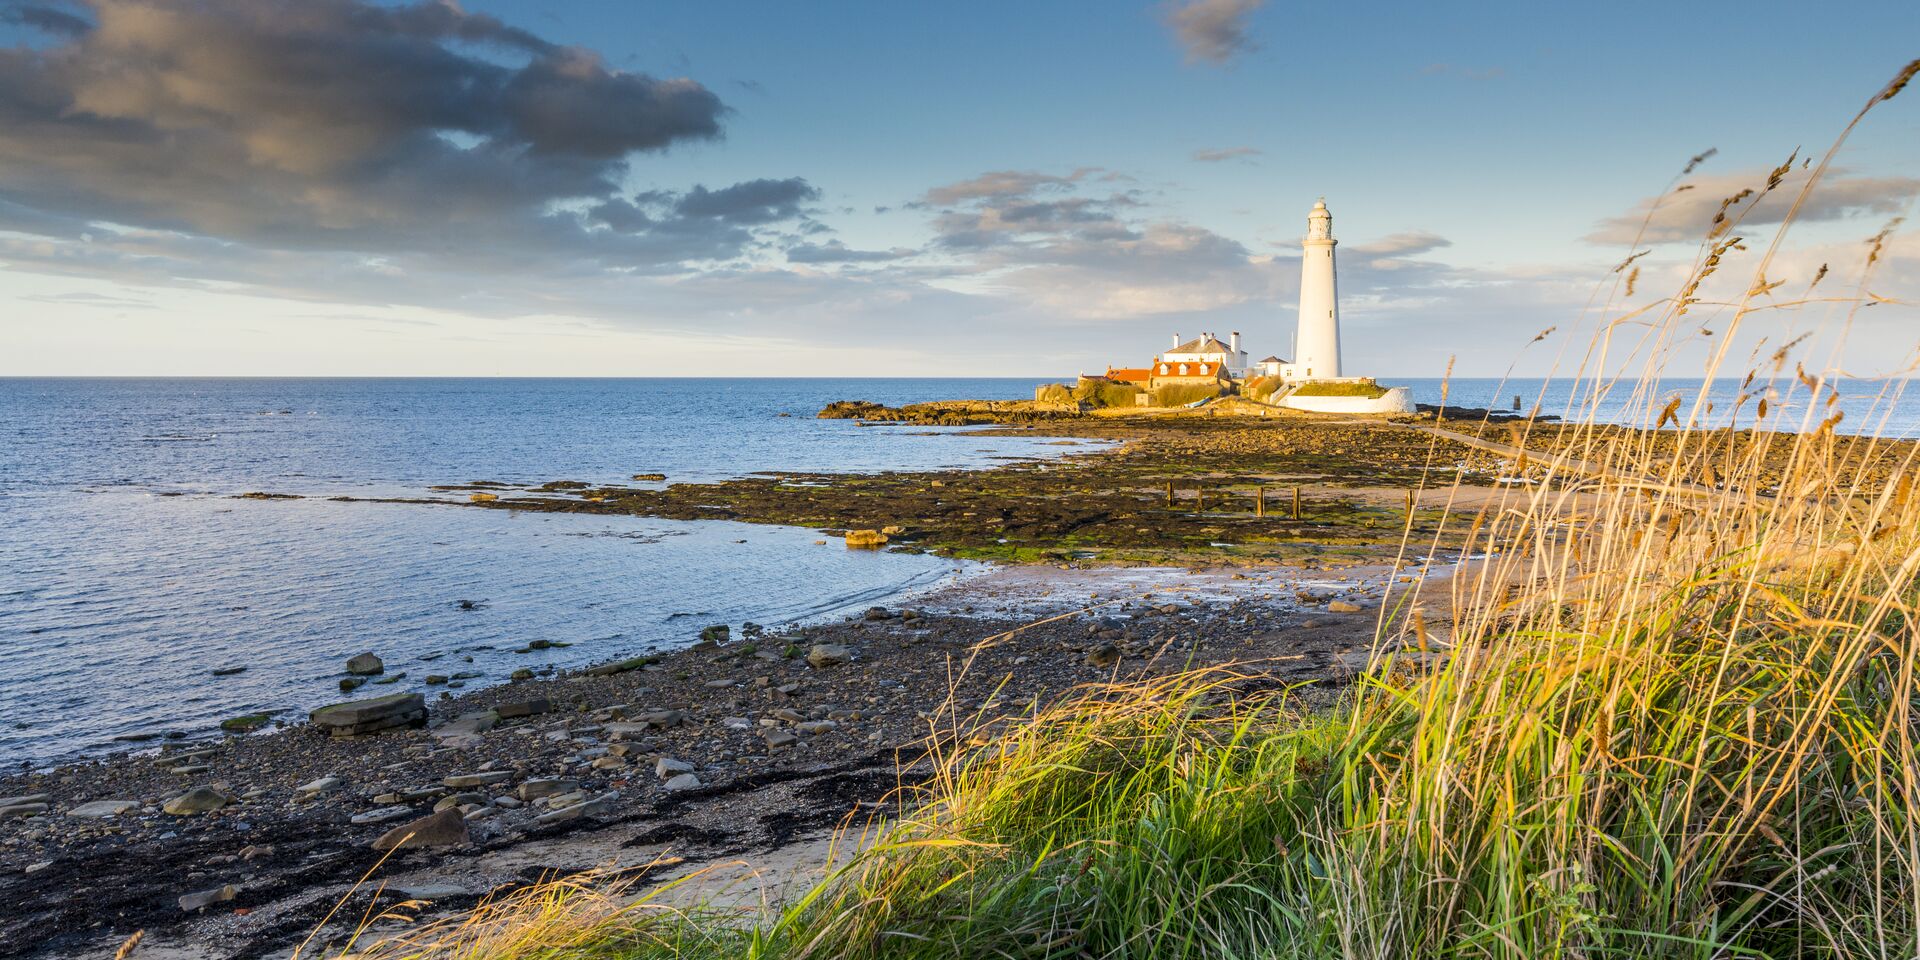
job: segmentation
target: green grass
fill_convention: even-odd
[[[1376,398],[1386,395],[1387,391],[1371,379],[1355,381],[1313,381],[1302,384],[1292,392],[1296,396],[1312,396],[1333,397],[1340,396]]]
[[[1192,385],[1174,385],[1158,387],[1152,391],[1155,405],[1163,407],[1179,406],[1192,403],[1204,399],[1223,395],[1223,388],[1211,385],[1194,384]]]

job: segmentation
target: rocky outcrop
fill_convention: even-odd
[[[467,843],[470,838],[467,822],[458,807],[451,807],[392,829],[372,842],[372,849],[380,851],[434,847],[456,846]]]

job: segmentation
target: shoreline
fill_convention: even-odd
[[[0,824],[0,898],[18,906],[0,925],[0,957],[107,952],[135,928],[192,956],[252,956],[283,948],[306,934],[380,857],[367,843],[452,797],[468,800],[467,843],[396,853],[379,873],[398,887],[380,898],[433,894],[435,911],[470,906],[485,894],[550,875],[647,863],[669,851],[689,866],[758,856],[825,835],[852,813],[866,815],[917,770],[913,761],[936,730],[986,737],[1008,720],[1093,682],[1149,675],[1202,662],[1263,661],[1274,685],[1316,680],[1331,687],[1363,665],[1373,628],[1372,594],[1394,579],[1388,567],[1355,574],[1373,580],[1306,594],[1285,570],[1237,581],[1229,571],[1202,576],[1209,589],[1197,596],[1188,570],[1159,571],[1138,594],[1138,572],[1101,584],[1110,574],[1007,567],[955,586],[917,610],[869,614],[802,631],[667,653],[639,668],[599,677],[589,671],[468,691],[432,705],[431,727],[336,741],[307,725],[231,740],[219,747],[166,751],[192,772],[172,773],[149,755],[130,755],[0,779],[0,794],[49,793],[49,814]],[[572,779],[592,810],[552,819],[551,799],[517,802],[525,784]],[[212,813],[176,817],[155,809],[162,800],[199,784],[237,798]],[[503,715],[541,698],[548,710],[494,721],[483,733],[459,734],[455,719],[494,708]],[[804,656],[762,655],[773,644],[844,647],[850,660],[813,667]],[[1109,607],[1022,630],[1042,610],[1070,610],[1089,588]],[[142,802],[118,816],[95,819],[65,815],[78,805],[116,798]],[[663,759],[687,764],[698,783],[671,788],[657,770]],[[1011,632],[978,655],[958,685],[951,674],[981,639]],[[1335,597],[1352,597],[1365,613],[1327,614],[1321,607]],[[209,906],[183,910],[180,896],[215,897]],[[475,787],[447,786],[448,776],[496,781]]]

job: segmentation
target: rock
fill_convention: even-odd
[[[215,668],[211,671],[211,675],[218,677],[236,675],[247,670],[247,666],[242,665]]]
[[[28,802],[9,805],[0,805],[0,820],[31,817],[47,813],[51,806],[44,802]]]
[[[51,796],[46,793],[31,794],[0,798],[0,809],[13,806],[32,804],[42,804],[50,802]]]
[[[488,798],[484,794],[465,792],[450,795],[437,801],[432,809],[436,813],[449,809],[464,808],[485,804]]]
[[[523,667],[513,670],[508,679],[515,681],[524,681],[533,679],[535,675],[532,669]]]
[[[223,731],[237,733],[249,733],[264,727],[270,722],[270,717],[264,714],[248,714],[222,720],[219,726]]]
[[[333,776],[326,776],[311,781],[296,788],[294,792],[294,799],[303,801],[310,799],[339,788],[343,782],[340,778]]]
[[[547,713],[552,709],[550,701],[545,698],[536,698],[528,700],[504,703],[497,705],[494,711],[501,719],[512,719]]]
[[[769,748],[778,748],[792,745],[798,741],[799,737],[790,731],[776,728],[769,728],[762,731],[762,736]]]
[[[402,805],[396,805],[379,808],[356,815],[350,818],[349,822],[354,825],[361,825],[388,821],[409,815],[413,812],[413,808]]]
[[[535,823],[541,825],[562,822],[585,817],[598,817],[611,812],[619,796],[619,792],[615,791],[553,810],[536,818]]]
[[[711,689],[723,689],[738,686],[739,681],[731,678],[720,678],[707,681],[704,686]]]
[[[690,763],[672,758],[662,757],[655,763],[655,774],[662,779],[667,779],[679,774],[691,773],[696,768]]]
[[[664,789],[669,792],[680,792],[697,789],[703,786],[702,781],[692,773],[682,773],[668,779],[664,785]]]
[[[1103,642],[1089,650],[1086,655],[1086,662],[1094,666],[1105,668],[1118,664],[1122,656],[1122,652],[1118,646],[1110,642]]]
[[[892,615],[885,607],[879,606],[875,606],[867,609],[863,615],[863,619],[867,621],[882,621],[890,619]]]
[[[494,502],[499,500],[499,495],[485,492],[475,492],[470,494],[469,499],[471,503],[487,503]]]
[[[806,656],[807,663],[816,668],[821,668],[848,663],[852,658],[852,653],[847,647],[836,644],[814,644]]]
[[[371,652],[366,652],[350,658],[346,663],[346,673],[353,675],[367,676],[382,674],[384,670],[384,664],[381,658]]]
[[[887,537],[891,537],[903,535],[907,530],[901,525],[888,525],[883,527],[880,532]]]
[[[381,851],[462,845],[468,842],[470,837],[464,817],[457,808],[450,808],[393,828],[372,842],[372,850]]]
[[[641,473],[632,475],[632,480],[640,482],[660,482],[666,480],[666,475],[662,473]]]
[[[657,658],[650,656],[642,656],[591,667],[584,672],[590,676],[608,676],[640,669],[654,662]]]
[[[782,707],[771,711],[769,715],[775,719],[791,723],[797,723],[804,720],[805,716],[795,709],[788,707]]]
[[[448,788],[457,789],[484,786],[504,782],[513,778],[512,771],[487,771],[468,774],[452,775],[445,777],[442,782]]]
[[[162,810],[168,814],[178,816],[191,816],[216,811],[227,805],[231,799],[228,795],[209,786],[200,786],[169,800],[163,805]]]
[[[435,736],[442,739],[449,738],[475,736],[491,730],[500,720],[500,715],[495,709],[464,714],[436,728],[432,731]]]
[[[525,801],[537,801],[543,797],[556,797],[580,789],[580,780],[561,780],[561,778],[543,778],[543,780],[528,780],[515,790],[515,796]]]
[[[350,701],[318,708],[309,715],[310,722],[325,729],[335,738],[351,737],[402,726],[425,726],[427,714],[424,696],[417,693],[399,693],[363,700]]]
[[[366,684],[368,680],[364,677],[348,677],[340,679],[338,685],[341,692],[346,693],[351,692]]]
[[[884,546],[888,543],[888,537],[876,530],[870,529],[850,530],[843,536],[845,544],[848,548],[857,549],[877,549]]]
[[[796,724],[794,729],[803,734],[811,736],[832,732],[838,728],[838,724],[832,720],[819,720],[815,721],[807,721]]]
[[[630,766],[629,762],[622,757],[610,756],[600,756],[591,761],[590,768],[597,770],[627,770]]]
[[[133,810],[137,810],[141,805],[140,801],[124,800],[99,800],[79,805],[68,810],[67,815],[71,817],[104,819],[116,817]]]
[[[196,911],[215,904],[231,901],[237,898],[240,888],[230,884],[215,889],[186,894],[178,897],[178,904],[181,910],[189,912]]]
[[[705,627],[701,632],[699,638],[702,642],[715,644],[728,642],[730,638],[730,627],[726,624],[716,624]]]
[[[445,675],[430,674],[424,677],[424,682],[428,685],[437,685],[446,684],[450,678]]]
[[[1328,603],[1326,609],[1332,613],[1342,613],[1349,614],[1362,612],[1363,608],[1356,604],[1345,601],[1336,600]]]

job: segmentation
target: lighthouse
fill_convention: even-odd
[[[1341,378],[1339,327],[1334,249],[1337,243],[1332,234],[1330,214],[1323,199],[1316,202],[1309,215],[1307,236],[1303,239],[1302,281],[1300,291],[1293,369],[1296,378],[1304,381]]]

